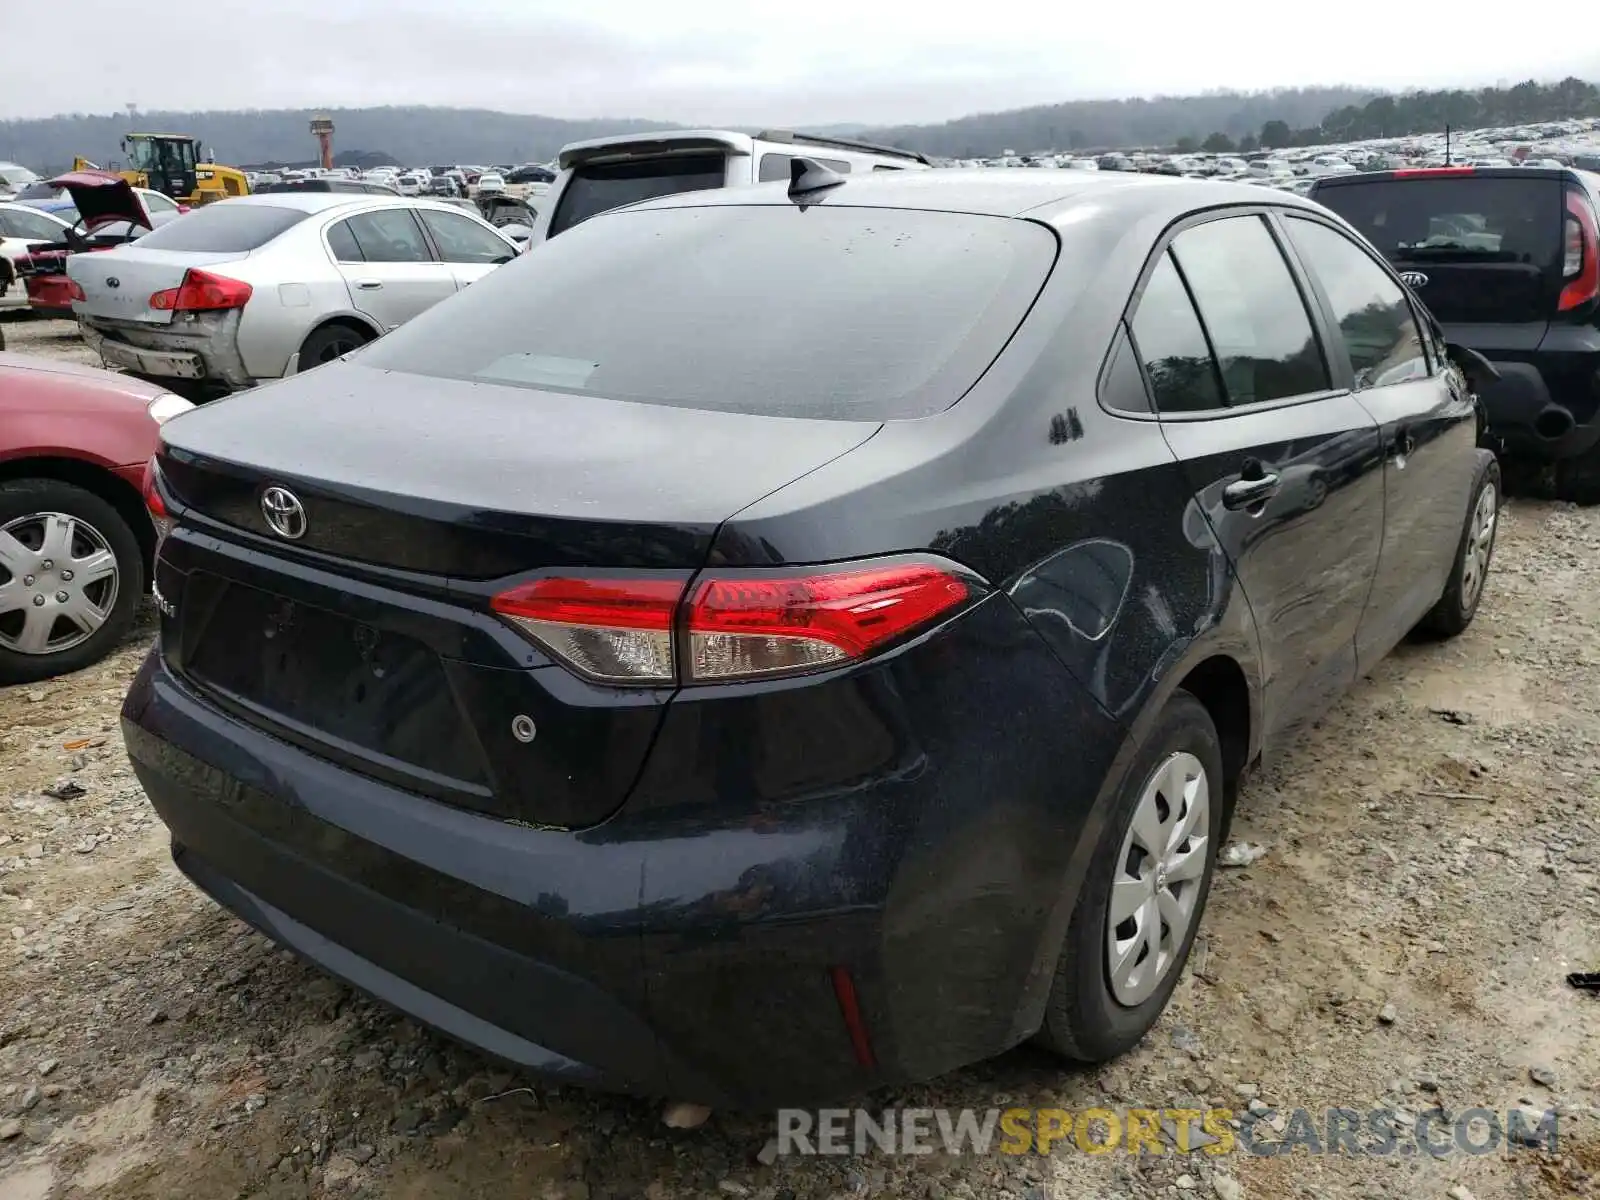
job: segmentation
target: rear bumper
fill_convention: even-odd
[[[1491,361],[1502,376],[1482,392],[1490,435],[1507,455],[1548,460],[1564,459],[1581,454],[1600,441],[1600,420],[1596,419],[1593,398],[1575,397],[1586,402],[1576,403],[1568,388],[1552,388],[1546,376],[1537,366],[1524,362]]]
[[[29,275],[24,280],[28,306],[35,311],[54,316],[72,316],[72,301],[68,291],[69,281],[65,274]]]
[[[731,807],[704,795],[657,794],[587,831],[536,829],[431,801],[341,768],[235,720],[170,672],[156,648],[136,679],[122,711],[125,740],[140,782],[171,833],[177,865],[216,900],[298,955],[433,1027],[538,1074],[597,1088],[749,1108],[814,1102],[945,1071],[1001,1052],[1037,1029],[1093,822],[1082,819],[1121,741],[1029,630],[1015,639],[1038,686],[1018,685],[1043,725],[1017,720],[1019,706],[994,704],[998,679],[922,679],[931,704],[949,704],[940,684],[962,685],[966,699],[946,720],[966,726],[964,760],[941,729],[892,750],[893,768],[851,787],[825,788],[783,803],[750,799]],[[869,1048],[864,1057],[845,1017],[834,975],[842,969],[853,986]],[[683,730],[662,732],[679,763],[693,753],[702,716],[685,711]],[[1059,746],[1088,747],[1073,763],[1089,790],[1063,785]],[[1016,627],[1015,609],[1000,603],[978,622]],[[933,648],[932,662],[955,659],[947,646]]]
[[[233,389],[245,389],[255,384],[246,370],[238,348],[239,311],[222,314],[204,314],[190,327],[145,326],[123,321],[109,321],[78,314],[80,331],[87,345],[98,354],[104,365],[151,376],[217,383]]]

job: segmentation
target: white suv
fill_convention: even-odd
[[[802,156],[840,173],[930,168],[929,160],[921,154],[852,140],[773,130],[753,135],[719,130],[675,130],[586,140],[567,144],[558,155],[559,174],[538,206],[538,221],[529,244],[536,244],[602,212],[658,196],[789,179],[791,159]]]

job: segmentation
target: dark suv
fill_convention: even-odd
[[[1461,633],[1478,609],[1493,545],[1500,488],[1469,389],[1392,271],[1343,221],[1298,197],[1240,184],[1082,171],[837,172],[797,154],[790,182],[678,194],[593,216],[348,357],[168,422],[147,493],[166,534],[155,570],[162,631],[122,710],[129,755],[190,879],[284,946],[438,1028],[554,1078],[709,1103],[774,1107],[937,1074],[1035,1037],[1066,1057],[1095,1062],[1128,1050],[1158,1019],[1190,951],[1241,777],[1419,625],[1437,637]]]
[[[1398,170],[1318,179],[1309,195],[1346,219],[1384,254],[1442,324],[1447,339],[1478,351],[1498,369],[1500,378],[1482,389],[1491,431],[1508,457],[1556,463],[1556,482],[1562,496],[1587,503],[1600,501],[1600,238],[1597,234],[1600,176],[1568,168],[1476,168],[1468,166]]]

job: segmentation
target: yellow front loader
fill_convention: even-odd
[[[159,191],[181,204],[195,206],[230,197],[250,194],[245,174],[236,168],[202,160],[200,143],[190,135],[133,133],[122,139],[122,148],[127,157],[127,167],[117,172],[133,186]],[[100,169],[82,157],[75,159],[74,169]]]

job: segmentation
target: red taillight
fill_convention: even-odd
[[[156,456],[152,456],[146,463],[143,474],[141,490],[143,498],[159,539],[167,535],[170,531],[172,522],[158,485],[159,473]]]
[[[597,579],[547,578],[522,585],[493,597],[491,607],[582,675],[608,683],[659,684],[674,682],[673,621],[686,579],[680,578]]]
[[[971,599],[977,580],[951,566],[919,559],[898,559],[800,571],[748,571],[703,577],[686,599],[683,578],[540,579],[495,596],[492,608],[580,674],[602,682],[639,684],[712,683],[795,674],[861,660]]]
[[[1600,297],[1600,235],[1594,211],[1586,199],[1569,191],[1566,195],[1563,278],[1567,280],[1560,295],[1558,310],[1568,311]]]
[[[836,568],[825,572],[774,576],[754,573],[733,578],[710,578],[698,584],[687,615],[691,657],[687,674],[692,682],[790,673],[832,665],[867,656],[882,645],[922,625],[969,598],[969,586],[960,576],[924,562]]]
[[[1392,172],[1393,178],[1463,176],[1475,174],[1477,169],[1469,166],[1431,167],[1397,169]]]
[[[67,291],[69,299],[73,301],[82,301],[86,300],[86,294],[78,282],[74,280],[69,279],[67,283]]]
[[[187,270],[179,286],[152,293],[148,306],[155,310],[181,312],[228,310],[245,307],[253,292],[251,285],[243,281],[192,268]]]

